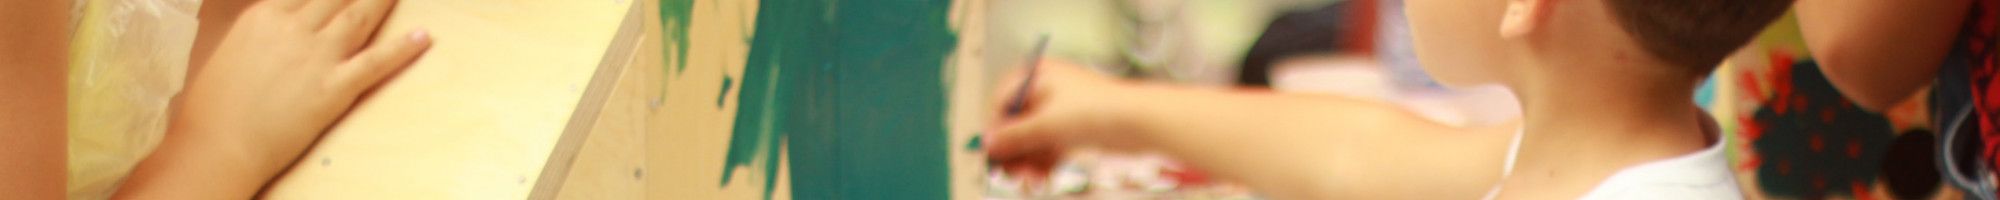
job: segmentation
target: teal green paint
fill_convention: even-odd
[[[974,133],[976,134],[967,142],[969,143],[965,145],[965,149],[969,151],[979,151],[983,149],[983,134]]]
[[[772,77],[760,79],[763,81],[745,83],[746,92],[741,93],[740,102],[750,102],[739,106],[737,121],[734,125],[728,151],[725,160],[725,170],[720,185],[727,185],[732,178],[734,167],[746,167],[757,159],[764,159],[765,165],[759,167],[764,169],[765,184],[763,188],[767,200],[776,182],[778,167],[772,164],[777,162],[771,158],[778,158],[780,139],[777,134],[781,130],[776,130],[784,115],[777,112],[785,110],[778,97],[782,97],[777,86],[780,79],[776,78],[780,70],[773,67],[746,67],[746,77]],[[750,88],[761,88],[754,93],[746,91]]]
[[[661,18],[663,32],[667,38],[664,42],[673,50],[662,55],[673,60],[675,64],[662,66],[663,79],[671,79],[685,69],[690,45],[688,39],[689,27],[691,20],[691,12],[693,0],[659,0],[659,14]],[[664,101],[669,87],[665,85],[669,82],[662,79],[660,95],[656,97],[655,102]]]
[[[689,27],[691,20],[691,13],[693,0],[662,0],[659,2],[661,19],[664,34],[667,34],[669,44],[674,50],[671,54],[667,56],[675,60],[673,73],[677,74],[685,70],[686,67],[687,55],[689,51]]]
[[[725,161],[722,183],[727,185],[731,172],[742,167],[764,169],[765,198],[769,198],[777,176],[777,153],[782,149],[788,152],[792,196],[801,199],[947,199],[950,189],[946,116],[948,90],[944,82],[945,62],[959,39],[947,24],[950,0],[865,1],[799,0],[762,0],[759,4],[751,46],[738,92],[739,107]]]
[[[726,75],[724,75],[720,92],[717,97],[716,104],[717,109],[722,109],[729,93],[729,91],[732,85],[732,78]]]

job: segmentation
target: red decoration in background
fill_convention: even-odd
[[[1871,195],[1871,192],[1867,186],[1868,185],[1858,182],[1850,182],[1851,191],[1856,200],[1874,200],[1874,195]]]
[[[1990,170],[2000,173],[2000,129],[2000,111],[2000,98],[1994,98],[1991,94],[2000,93],[2000,79],[1994,78],[2000,70],[1996,70],[1994,50],[1992,44],[1996,42],[1993,37],[1995,32],[1996,11],[1981,9],[1985,6],[1978,3],[1996,3],[1995,1],[1977,1],[1972,7],[1972,17],[1968,17],[1971,33],[1962,35],[1968,51],[1968,56],[1972,57],[1972,65],[1968,66],[1971,102],[1974,112],[1967,120],[1973,120],[1980,125],[1978,131],[1983,139],[1984,147],[1980,155],[1992,164]]]
[[[1808,199],[1853,195],[1859,198],[1870,198],[1869,186],[1878,178],[1887,149],[1896,138],[1888,120],[1879,114],[1859,110],[1851,105],[1822,75],[1818,64],[1795,57],[1793,53],[1780,50],[1769,50],[1768,66],[1760,68],[1753,66],[1742,72],[1737,85],[1747,93],[1745,97],[1755,110],[1738,116],[1738,134],[1745,139],[1746,158],[1736,167],[1756,171],[1754,179],[1763,195]]]
[[[1772,83],[1772,87],[1773,94],[1769,94],[1768,99],[1773,103],[1766,105],[1773,108],[1777,114],[1787,114],[1789,109],[1803,103],[1803,99],[1797,98],[1793,93],[1793,78],[1791,74],[1794,63],[1794,56],[1787,52],[1775,50],[1771,52],[1770,60],[1771,64],[1769,69],[1771,79],[1766,81]]]

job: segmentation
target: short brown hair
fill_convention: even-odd
[[[1687,67],[1697,73],[1707,73],[1719,64],[1725,57],[1744,45],[1789,8],[1794,0],[1606,0],[1609,9],[1620,24],[1649,54],[1668,64]]]

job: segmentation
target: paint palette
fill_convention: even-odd
[[[1069,156],[1051,169],[1047,177],[1029,181],[1030,178],[1008,173],[1003,170],[989,170],[985,182],[985,199],[1262,199],[1243,186],[1211,181],[1204,173],[1190,169],[1160,155],[1116,155],[1093,152],[1080,152]]]

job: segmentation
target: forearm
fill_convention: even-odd
[[[1970,1],[1869,1],[1801,0],[1796,5],[1800,28],[1813,56],[1820,64],[1826,77],[1843,94],[1863,108],[1880,111],[1903,101],[1925,86],[1936,76],[1937,67],[1941,64],[1959,31]]]
[[[254,138],[253,130],[242,128],[253,122],[229,122],[226,117],[220,116],[198,101],[180,101],[165,137],[149,156],[138,165],[120,188],[115,198],[122,199],[248,199],[288,166],[292,159],[287,159],[268,149],[256,145],[265,145]]]
[[[1149,101],[1132,101],[1131,108],[1122,110],[1137,138],[1185,162],[1220,176],[1252,186],[1273,197],[1292,199],[1358,198],[1371,199],[1449,198],[1460,199],[1476,198],[1497,181],[1513,126],[1482,128],[1456,128],[1435,123],[1388,103],[1330,96],[1249,91],[1202,90],[1155,86],[1140,86],[1132,96],[1145,97]]]
[[[69,34],[69,1],[25,0],[24,1],[0,1],[0,27],[0,190],[1,198],[36,199],[59,199],[63,197],[66,178],[66,133],[65,90]]]

